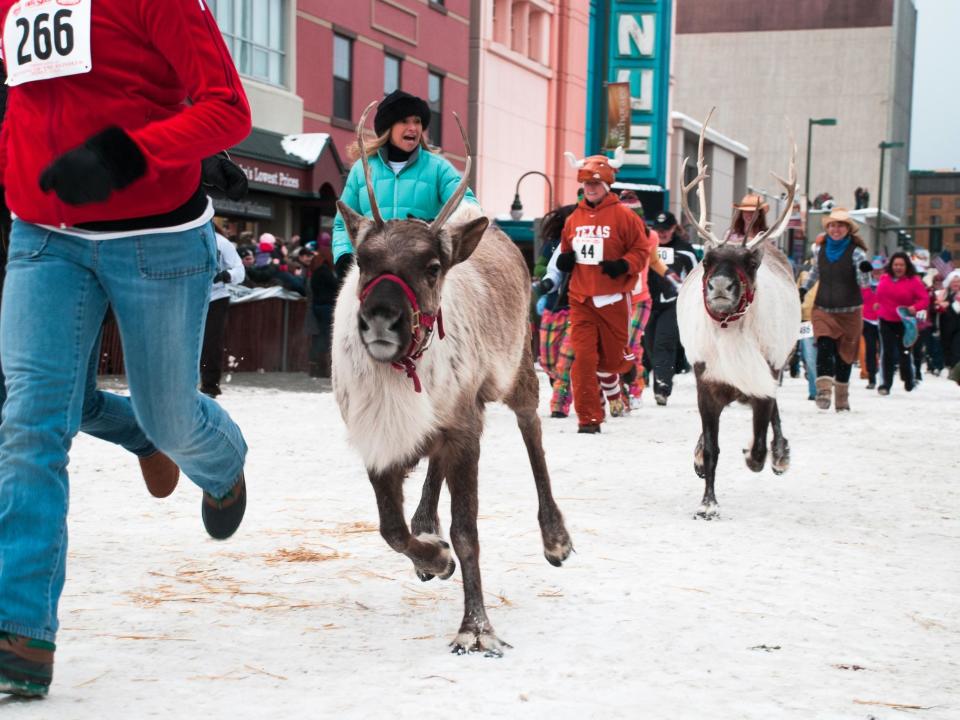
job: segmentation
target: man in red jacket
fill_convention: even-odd
[[[579,161],[577,180],[583,183],[584,198],[565,223],[557,265],[560,270],[571,273],[568,291],[570,302],[571,340],[574,352],[574,361],[571,373],[574,400],[580,433],[598,433],[604,418],[597,373],[613,375],[628,371],[632,363],[624,360],[628,350],[628,326],[632,307],[630,295],[641,269],[646,265],[650,252],[643,222],[610,191],[618,164],[601,154]]]
[[[201,188],[201,160],[242,140],[250,131],[250,110],[238,76],[213,17],[202,0],[0,0],[0,19],[10,95],[0,143],[0,182],[13,215],[3,307],[0,313],[0,349],[8,393],[0,436],[0,691],[33,697],[46,694],[51,680],[58,605],[65,578],[69,447],[81,421],[86,366],[108,304],[113,309],[121,334],[133,410],[146,436],[203,489],[202,517],[209,535],[222,540],[238,528],[247,502],[243,469],[247,448],[239,429],[218,404],[197,392],[200,340],[216,259],[211,203]]]

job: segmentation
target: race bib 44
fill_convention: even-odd
[[[575,237],[572,242],[576,255],[576,262],[581,264],[598,265],[603,258],[603,237]]]
[[[3,57],[7,72],[8,86],[90,72],[92,67],[90,33],[92,0],[20,0],[9,9],[3,31]]]

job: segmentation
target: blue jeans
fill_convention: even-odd
[[[814,397],[816,394],[816,353],[817,353],[815,341],[814,337],[805,337],[799,341],[801,353],[808,385],[808,397]]]
[[[137,423],[130,398],[102,391],[97,388],[97,374],[99,363],[100,338],[98,336],[87,367],[80,431],[98,438],[121,446],[139,457],[145,457],[156,452],[156,447],[151,443]],[[2,366],[0,366],[0,407],[6,399],[6,392]]]
[[[0,356],[6,376],[7,399],[0,428],[0,630],[52,642],[58,628],[57,609],[65,578],[69,484],[66,470],[70,443],[80,427],[90,359],[108,303],[112,307],[121,335],[133,411],[146,436],[179,466],[185,475],[216,498],[227,495],[245,464],[246,445],[238,428],[220,406],[197,391],[199,356],[207,302],[216,265],[216,246],[211,225],[188,231],[95,242],[58,233],[16,220],[11,233],[3,307],[0,313]]]

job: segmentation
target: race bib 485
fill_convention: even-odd
[[[7,72],[7,85],[14,86],[29,82],[85,73],[92,69],[90,33],[92,0],[19,0],[8,12],[3,31],[3,56]]]

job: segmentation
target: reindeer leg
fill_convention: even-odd
[[[457,566],[451,556],[450,545],[435,535],[424,535],[413,537],[407,527],[403,513],[403,498],[402,485],[409,468],[396,466],[383,472],[367,471],[375,492],[380,518],[380,533],[390,547],[410,558],[417,571],[439,576],[443,579],[450,577]]]
[[[754,472],[759,472],[763,470],[765,464],[767,452],[767,434],[775,402],[774,398],[750,398],[750,404],[753,410],[753,439],[751,447],[743,451],[747,467]]]
[[[772,455],[772,461],[771,466],[774,473],[780,475],[786,472],[790,464],[790,452],[789,443],[782,433],[781,420],[779,412],[778,403],[774,399],[772,416],[773,440],[771,445]]]
[[[544,549],[544,556],[550,564],[559,568],[574,549],[561,513],[553,497],[551,483],[542,443],[542,431],[537,409],[540,388],[532,364],[532,358],[525,358],[516,383],[509,396],[505,398],[506,404],[515,412],[533,473],[539,502],[538,517]]]
[[[443,474],[437,461],[431,457],[422,491],[421,500],[411,522],[411,530],[414,536],[427,535],[440,536],[440,525],[438,513],[438,507],[443,480]],[[417,569],[417,575],[421,581],[426,582],[433,579],[434,575]]]
[[[719,452],[719,421],[722,411],[735,395],[733,388],[721,384],[703,381],[702,377],[705,367],[703,363],[695,363],[695,371],[697,382],[697,398],[702,427],[702,450],[703,474],[705,482],[705,489],[702,501],[695,517],[710,520],[720,516],[714,490],[715,475]]]
[[[696,444],[694,456],[694,470],[698,477],[703,478],[705,477],[704,459],[704,435],[701,433]]]
[[[479,542],[477,528],[478,500],[477,479],[480,447],[479,432],[465,430],[449,434],[443,450],[445,475],[450,493],[452,522],[450,530],[450,537],[461,566],[465,602],[463,619],[458,633],[451,644],[453,653],[484,652],[488,657],[501,657],[504,649],[511,647],[497,637],[487,616],[484,604],[479,561]],[[477,417],[482,424],[482,417],[478,411]]]

